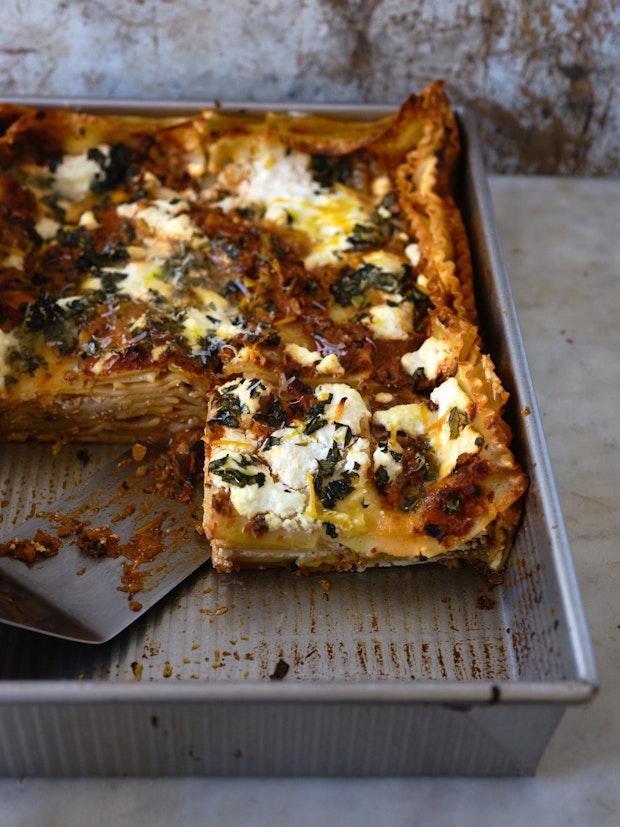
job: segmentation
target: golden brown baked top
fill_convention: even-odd
[[[407,101],[396,115],[369,123],[270,114],[261,119],[208,112],[183,119],[144,119],[4,108],[0,153],[0,424],[25,403],[48,412],[49,435],[64,405],[63,422],[73,416],[78,437],[85,404],[74,404],[69,415],[66,400],[98,399],[104,388],[118,388],[137,418],[147,385],[173,397],[169,377],[204,401],[206,457],[205,530],[221,549],[271,550],[306,549],[333,567],[343,555],[354,555],[356,564],[475,555],[492,568],[501,565],[525,480],[508,447],[511,432],[500,418],[506,396],[478,337],[468,242],[453,194],[459,147],[458,128],[438,82]],[[172,403],[158,414],[152,438],[161,439],[160,424],[183,427],[185,403]],[[46,437],[38,423],[4,426],[8,438]]]

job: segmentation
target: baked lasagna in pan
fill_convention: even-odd
[[[187,118],[155,119],[94,115],[6,106],[0,111],[0,439],[164,443],[175,437],[204,440],[204,529],[217,570],[295,563],[308,569],[362,570],[370,566],[465,560],[491,572],[502,569],[527,481],[509,449],[510,430],[500,417],[507,398],[478,334],[468,240],[453,196],[460,134],[439,82],[406,101],[398,114],[370,123],[278,114],[247,118],[209,110]]]

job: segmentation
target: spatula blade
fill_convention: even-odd
[[[84,483],[64,492],[63,496],[0,538],[0,542],[33,538],[38,529],[56,537],[61,526],[56,515],[90,521],[89,527],[110,527],[119,537],[120,544],[124,545],[141,532],[158,531],[163,549],[150,561],[136,566],[142,587],[132,598],[128,592],[119,590],[123,574],[130,562],[125,558],[91,557],[79,549],[74,535],[63,538],[58,555],[29,565],[6,556],[0,558],[0,622],[62,638],[87,643],[104,643],[128,626],[210,558],[209,544],[195,529],[201,518],[198,497],[191,503],[181,502],[152,491],[148,478],[136,475],[137,467],[127,451],[97,471]],[[147,462],[155,457],[152,450]]]

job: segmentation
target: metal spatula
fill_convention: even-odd
[[[131,624],[165,595],[210,558],[209,543],[195,531],[200,515],[199,496],[190,504],[150,491],[148,477],[136,475],[137,466],[127,451],[97,471],[85,483],[65,491],[62,497],[50,505],[46,505],[19,526],[2,527],[0,543],[33,538],[39,529],[55,537],[63,533],[56,514],[89,522],[89,527],[110,527],[119,537],[120,545],[126,544],[142,532],[157,531],[163,549],[150,561],[137,565],[142,587],[132,598],[127,591],[119,591],[122,576],[129,562],[126,558],[91,557],[78,548],[76,535],[64,537],[58,555],[29,565],[6,556],[0,557],[0,622],[71,640],[88,643],[104,643]]]

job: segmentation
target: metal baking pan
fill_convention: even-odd
[[[205,567],[113,641],[98,647],[54,640],[8,627],[0,627],[0,776],[162,775],[531,775],[566,706],[591,699],[599,680],[497,232],[474,122],[468,113],[460,115],[465,147],[460,201],[468,226],[477,277],[478,306],[485,343],[511,396],[507,417],[514,430],[514,449],[532,481],[504,585],[489,594],[477,574],[434,566],[303,577],[276,571],[220,575]],[[5,519],[20,521],[34,502],[51,501],[62,491],[63,480],[90,473],[121,448],[88,446],[93,459],[85,469],[75,462],[74,447],[54,456],[48,448],[27,444],[0,446],[0,498],[9,499]],[[109,112],[163,114],[194,111],[213,102],[150,102],[20,98],[15,101]],[[295,110],[358,117],[384,115],[386,107],[294,105]],[[292,106],[248,103],[222,107],[258,111]],[[280,659],[290,667],[283,680],[270,679]]]

